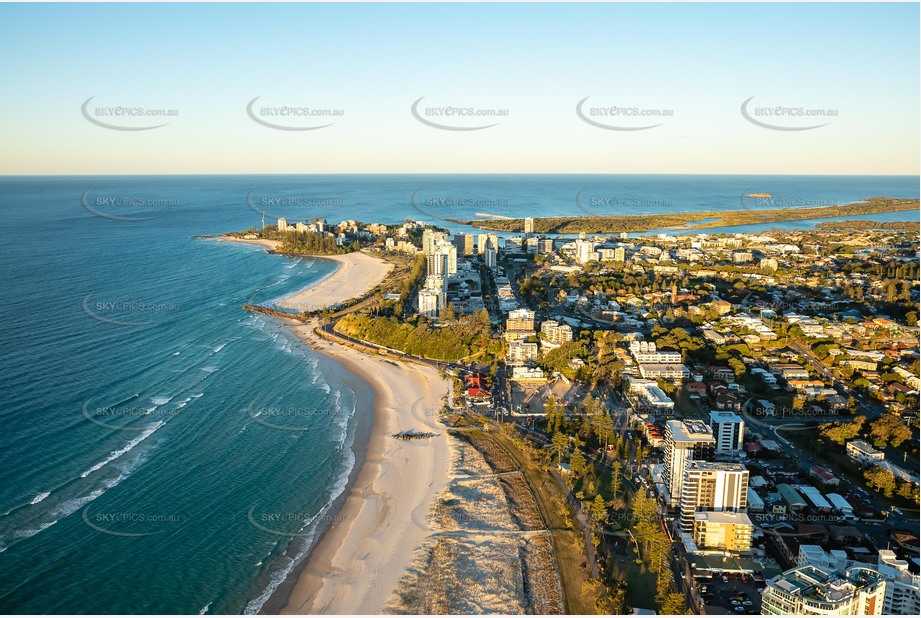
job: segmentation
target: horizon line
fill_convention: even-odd
[[[33,173],[11,174],[0,173],[0,178],[37,177],[88,177],[99,176],[148,177],[171,176],[341,176],[702,176],[779,176],[787,177],[792,176],[849,177],[906,177],[921,178],[921,174],[824,173],[722,173],[718,172],[706,173],[633,172],[629,173],[621,172],[321,172],[205,172],[199,173],[165,172],[163,173]]]

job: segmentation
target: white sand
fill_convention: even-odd
[[[353,252],[348,254],[332,256],[320,256],[319,259],[327,259],[339,263],[338,269],[327,278],[309,287],[284,298],[277,302],[279,306],[298,311],[315,311],[359,296],[381,283],[394,265],[382,259],[360,252]]]
[[[329,260],[338,263],[338,269],[321,281],[286,297],[277,302],[279,306],[301,312],[318,310],[362,295],[383,281],[394,265],[380,258],[361,252],[353,252],[341,255],[313,256],[319,259]],[[261,246],[274,251],[279,245],[280,241],[261,239],[243,239],[230,236],[220,236],[220,240]]]
[[[413,556],[432,532],[427,517],[438,494],[447,487],[452,450],[438,414],[449,387],[433,368],[415,364],[390,362],[323,339],[313,332],[319,322],[302,323],[287,319],[288,327],[313,349],[339,362],[346,370],[369,383],[375,392],[374,418],[364,463],[335,523],[315,548],[289,595],[283,614],[379,614],[413,560]],[[358,252],[337,256],[322,256],[338,263],[340,268],[324,280],[277,302],[280,306],[301,311],[317,309],[360,296],[383,280],[394,266],[382,259]],[[411,429],[439,434],[435,438],[403,441],[391,437],[394,433]],[[227,240],[277,248],[277,241],[223,238]]]
[[[319,338],[312,332],[316,322],[293,326],[292,330],[314,349],[340,362],[346,369],[368,381],[376,393],[375,417],[364,465],[340,513],[341,521],[327,532],[312,554],[291,593],[283,614],[379,614],[413,560],[414,553],[432,532],[427,516],[437,495],[448,485],[451,454],[449,440],[437,416],[448,387],[433,368],[413,364],[389,362]],[[393,433],[410,429],[439,433],[436,438],[404,441],[390,437]]]
[[[261,239],[245,239],[232,236],[219,236],[218,238],[222,241],[239,243],[244,244],[259,245],[271,250],[275,250],[281,242],[275,240]]]

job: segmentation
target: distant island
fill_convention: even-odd
[[[811,208],[793,208],[754,210],[709,211],[663,214],[546,217],[533,219],[535,233],[554,233],[561,234],[594,233],[644,232],[654,229],[673,228],[689,230],[814,219],[820,219],[912,210],[919,210],[919,198],[903,199],[884,197],[873,197],[859,203]],[[481,219],[456,222],[483,229],[507,232],[524,232],[524,219]],[[748,197],[758,197],[769,194],[753,194]]]

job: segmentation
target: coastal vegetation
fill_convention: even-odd
[[[480,362],[490,362],[500,355],[503,346],[499,340],[491,338],[489,317],[485,310],[476,314],[455,318],[448,324],[440,323],[436,324],[421,316],[413,317],[402,322],[391,317],[351,314],[346,315],[336,323],[335,330],[350,337],[394,349],[409,354],[435,360],[454,361],[477,355]]]
[[[859,203],[810,208],[746,209],[726,211],[708,211],[662,214],[622,215],[595,215],[534,218],[534,232],[559,234],[641,232],[654,229],[671,228],[694,230],[710,228],[839,217],[911,210],[919,210],[919,199],[898,199],[882,197],[875,197]],[[462,222],[478,228],[506,232],[523,232],[525,219],[489,219]]]
[[[384,613],[406,614],[479,614],[506,613],[536,615],[560,614],[563,607],[551,538],[531,491],[516,460],[495,441],[491,433],[465,429],[453,432],[452,467],[456,476],[436,500],[430,514],[430,521],[439,531],[417,552],[412,566],[403,577]]]
[[[883,222],[871,220],[847,220],[845,221],[839,221],[821,222],[816,225],[817,229],[828,230],[869,230],[873,229],[890,230],[918,230],[918,223],[909,221],[899,221]]]
[[[309,231],[295,232],[290,231],[281,233],[275,231],[270,233],[266,229],[263,233],[263,237],[274,240],[282,241],[276,252],[279,253],[293,255],[335,255],[349,253],[361,249],[357,240],[348,245],[337,245],[334,237]]]

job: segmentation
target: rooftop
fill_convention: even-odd
[[[741,463],[719,462],[713,462],[698,460],[688,462],[688,470],[715,471],[738,472],[747,472],[747,469]]]
[[[711,442],[715,443],[715,439],[712,434],[711,430],[704,421],[693,419],[684,421],[670,420],[666,424],[674,442]]]
[[[740,423],[744,420],[740,416],[730,411],[710,411],[709,415],[711,423],[725,423],[729,422],[736,423]]]
[[[718,524],[729,524],[753,526],[752,521],[746,513],[726,511],[709,511],[705,512],[699,512],[695,513],[695,520],[700,521],[705,521]]]

